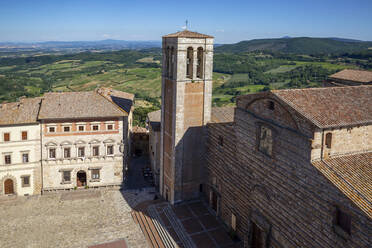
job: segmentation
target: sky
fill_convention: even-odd
[[[296,37],[335,37],[348,38],[372,41],[372,0],[227,0],[223,1],[215,0],[186,0],[182,1],[174,0],[57,0],[0,0],[0,42],[69,41],[103,40],[108,39],[131,40],[161,40],[161,36],[182,30],[185,25],[185,20],[189,21],[189,30],[195,31],[215,36],[215,43],[230,43],[259,38],[276,38],[285,36]]]

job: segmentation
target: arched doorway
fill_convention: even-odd
[[[14,184],[12,179],[6,179],[4,183],[4,193],[7,194],[14,194]]]
[[[82,171],[77,172],[77,187],[82,187],[87,185],[86,182],[87,182],[86,179],[86,172],[81,170]]]

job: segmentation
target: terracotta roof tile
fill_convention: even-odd
[[[345,156],[335,158],[331,158],[326,160],[313,162],[312,164],[330,181],[351,200],[364,212],[372,219],[372,152],[365,153]]]
[[[222,123],[233,122],[234,120],[234,113],[235,107],[213,107],[212,110],[211,119],[211,123]]]
[[[18,102],[0,104],[0,125],[4,125],[23,124],[37,123],[37,119],[41,98],[26,98],[22,99]]]
[[[372,83],[372,71],[354,70],[350,69],[346,69],[336,73],[329,76],[329,79],[336,79],[349,81],[365,83]]]
[[[372,86],[363,85],[365,86],[339,87],[316,88],[300,89],[278,90],[270,92],[286,103],[310,121],[319,128],[324,128],[367,124],[372,123]]]
[[[96,92],[117,105],[122,109],[123,109],[128,115],[131,110],[132,106],[133,106],[134,94],[129,93],[121,91],[114,90],[110,88],[100,88],[96,90]]]
[[[143,127],[137,126],[133,126],[131,132],[134,133],[147,133],[147,129]]]
[[[215,37],[211,36],[195,32],[189,31],[190,30],[186,30],[170,34],[163,36],[163,38],[213,38]]]
[[[46,93],[43,98],[39,114],[39,119],[55,119],[78,118],[112,117],[124,116],[128,114],[128,104],[132,104],[132,100],[130,100],[130,96],[123,92],[114,91],[113,98],[104,88],[102,91],[98,90],[85,92],[73,92],[51,93]],[[120,95],[124,95],[129,97],[129,99],[121,98]]]

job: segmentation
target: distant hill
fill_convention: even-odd
[[[291,38],[270,39],[257,39],[246,41],[242,41],[238,43],[223,45],[215,48],[215,52],[227,52],[236,53],[256,51],[264,51],[262,50],[277,52],[300,54],[336,54],[349,52],[358,52],[372,47],[372,42],[354,40],[338,38],[311,38],[305,37]]]

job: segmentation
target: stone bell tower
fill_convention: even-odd
[[[181,32],[163,36],[162,43],[163,62],[162,75],[161,151],[160,182],[160,192],[162,196],[173,204],[181,201],[198,197],[202,188],[204,163],[203,156],[205,152],[204,130],[211,117],[212,87],[213,52],[213,38],[214,37],[186,30]]]

